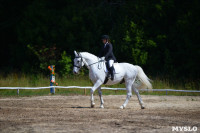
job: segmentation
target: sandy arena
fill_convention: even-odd
[[[99,108],[100,104],[98,96],[95,96],[95,101],[96,105],[95,108],[90,108],[89,96],[56,96],[19,97],[9,98],[0,98],[0,133],[25,132],[45,132],[49,133],[60,132],[99,132],[129,132],[133,133],[136,132],[149,133],[153,132],[162,133],[168,133],[172,132],[172,126],[189,126],[191,127],[196,126],[200,133],[200,97],[182,96],[150,96],[142,95],[143,100],[147,109],[141,110],[135,95],[134,94],[126,108],[123,110],[118,108],[125,102],[126,95],[115,96],[104,96],[105,106],[104,110]]]

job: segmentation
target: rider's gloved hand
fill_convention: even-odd
[[[105,57],[101,57],[101,60],[105,60]]]

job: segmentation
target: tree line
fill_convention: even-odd
[[[47,73],[47,66],[54,63],[57,67],[57,72],[61,75],[70,74],[73,63],[73,50],[86,51],[97,55],[102,44],[101,37],[104,33],[110,35],[114,49],[114,53],[118,62],[127,62],[142,66],[147,73],[153,77],[162,77],[174,80],[192,80],[199,81],[200,74],[199,70],[200,44],[200,14],[200,0],[159,0],[155,1],[145,0],[86,0],[61,0],[57,1],[51,0],[34,0],[30,1],[24,0],[17,1],[11,0],[2,0],[0,11],[1,20],[0,25],[1,47],[0,52],[1,60],[0,71],[6,73],[14,72],[35,73]]]

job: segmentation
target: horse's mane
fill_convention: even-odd
[[[85,57],[88,57],[93,58],[91,59],[97,60],[98,58],[98,57],[90,53],[86,52],[80,52],[81,55]],[[89,59],[90,58],[88,58],[88,59]]]

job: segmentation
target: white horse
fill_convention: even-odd
[[[116,63],[114,64],[115,72],[114,79],[113,81],[109,79],[106,85],[111,85],[116,84],[124,80],[125,82],[127,92],[127,96],[125,101],[123,105],[119,108],[124,109],[128,103],[132,95],[132,90],[134,91],[138,98],[141,109],[145,109],[144,104],[138,91],[134,82],[136,78],[141,82],[140,87],[140,88],[144,88],[145,87],[152,90],[152,86],[148,77],[146,76],[141,67],[132,65],[133,64],[125,63]],[[104,108],[104,103],[101,90],[101,86],[104,82],[107,73],[106,72],[105,62],[100,60],[101,59],[92,54],[85,52],[78,53],[74,51],[75,56],[74,63],[73,73],[78,75],[79,70],[85,65],[89,70],[89,76],[92,81],[94,85],[91,89],[91,107],[94,107],[95,104],[93,95],[96,89],[98,89],[98,91],[100,99],[101,105],[100,103],[100,108]]]

